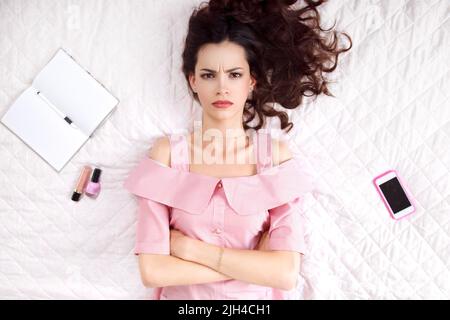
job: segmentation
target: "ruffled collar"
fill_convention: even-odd
[[[124,187],[135,195],[153,200],[169,206],[179,208],[193,214],[200,214],[206,209],[218,183],[222,182],[228,203],[240,215],[255,214],[284,204],[304,194],[313,190],[314,184],[312,177],[307,172],[300,161],[296,158],[291,159],[257,174],[249,176],[229,177],[220,178],[181,170],[165,166],[152,159],[145,157],[130,173],[124,183]],[[250,202],[249,199],[256,199]]]

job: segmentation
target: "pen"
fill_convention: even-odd
[[[60,110],[53,106],[53,105],[39,90],[37,93],[54,111],[70,125],[77,129],[79,128],[73,123],[73,122],[70,118],[63,114]]]

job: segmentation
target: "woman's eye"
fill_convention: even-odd
[[[210,73],[208,74],[204,74],[200,76],[204,79],[209,79],[212,78],[208,76],[212,76],[214,75]],[[239,73],[231,73],[232,77],[233,78],[237,78],[241,77],[241,74]]]

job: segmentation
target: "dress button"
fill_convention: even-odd
[[[219,189],[220,188],[222,188],[222,183],[220,181],[218,184]]]
[[[217,228],[213,230],[214,233],[219,234],[223,231],[219,228]]]

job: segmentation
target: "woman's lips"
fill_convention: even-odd
[[[214,106],[217,108],[227,108],[231,106],[233,104],[231,103],[213,103],[213,107]]]

